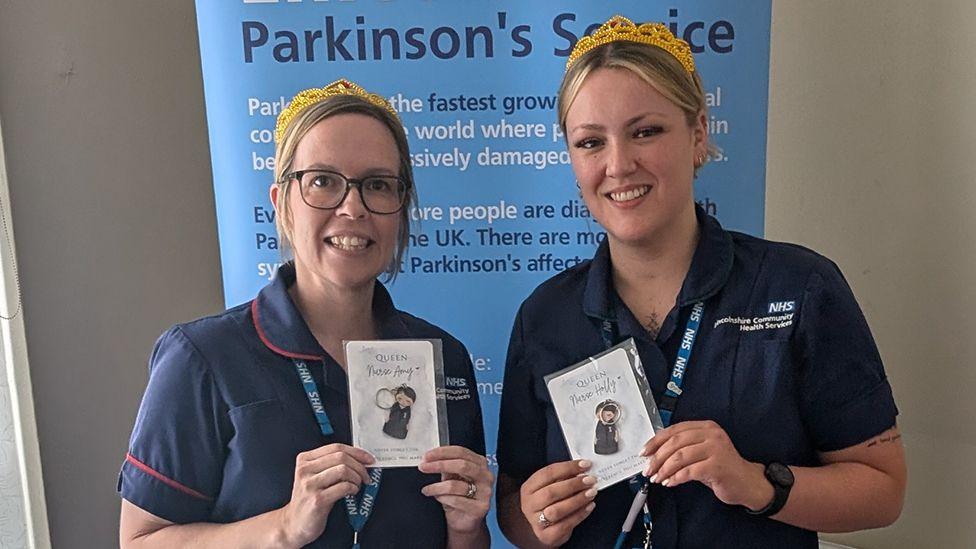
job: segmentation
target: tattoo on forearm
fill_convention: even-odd
[[[900,434],[888,435],[890,436],[879,437],[869,442],[866,446],[871,447],[880,444],[894,442],[900,439],[902,435]]]

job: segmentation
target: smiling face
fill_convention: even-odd
[[[294,252],[297,278],[337,289],[354,289],[372,285],[377,276],[388,267],[395,254],[401,220],[400,214],[379,215],[369,212],[364,206],[358,190],[353,187],[339,207],[331,210],[319,210],[304,204],[298,180],[292,180],[287,183],[292,186],[287,195],[291,229],[289,237]],[[323,169],[338,172],[350,178],[361,178],[372,175],[398,175],[400,158],[395,140],[389,129],[380,121],[364,114],[346,113],[328,117],[315,124],[299,141],[291,164],[292,170]],[[276,184],[272,189],[272,201],[275,205],[282,194]]]
[[[686,215],[695,216],[692,185],[696,158],[707,153],[705,116],[702,112],[690,126],[685,112],[632,72],[621,68],[600,68],[589,74],[566,113],[566,135],[572,164],[582,196],[589,210],[606,230],[612,242],[638,245],[650,243]]]
[[[402,392],[397,394],[396,399],[397,403],[403,408],[409,407],[413,405],[414,401],[409,396]]]

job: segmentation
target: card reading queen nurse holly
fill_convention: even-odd
[[[597,477],[596,488],[600,490],[640,473],[646,467],[647,459],[639,455],[643,446],[663,425],[649,388],[633,339],[629,339],[605,351],[544,378],[572,459],[592,460],[590,473]]]
[[[444,396],[442,347],[440,340],[385,340],[381,341],[344,341],[350,399],[352,444],[369,452],[375,457],[377,467],[411,467],[419,464],[424,453],[433,448],[448,444],[448,436]]]

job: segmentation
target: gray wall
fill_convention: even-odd
[[[156,335],[170,323],[220,309],[222,301],[194,13],[192,0],[143,1],[0,0],[0,118],[3,122],[52,541],[56,547],[108,547],[115,543],[118,507],[114,480],[145,380],[145,358]],[[976,256],[973,244],[976,166],[971,161],[976,135],[976,65],[972,61],[976,4],[968,0],[917,2],[910,0],[774,0],[770,97],[767,235],[804,243],[836,259],[846,273],[871,322],[898,399],[911,476],[904,516],[892,528],[836,538],[862,547],[970,547],[976,544],[976,500],[970,487],[976,481],[975,362]]]
[[[209,156],[193,1],[148,2],[128,1],[0,0],[0,104],[25,312],[25,320],[52,542],[55,547],[110,547],[117,542],[119,503],[114,483],[146,378],[146,358],[155,338],[171,323],[218,310],[222,305]]]
[[[830,256],[844,269],[872,328],[894,389],[909,466],[909,483],[903,516],[892,528],[829,538],[860,547],[976,547],[976,389],[976,289],[976,163],[972,162],[976,148],[976,33],[976,3],[971,0],[773,0],[767,188],[767,236],[803,243]]]

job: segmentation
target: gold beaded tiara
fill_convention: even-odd
[[[617,41],[628,41],[655,46],[666,51],[679,61],[686,70],[691,74],[695,72],[695,65],[689,44],[673,35],[666,25],[659,23],[643,23],[638,25],[623,16],[615,15],[590,35],[580,38],[573,49],[567,61],[566,70],[570,68],[577,59],[589,51],[599,46]]]
[[[274,136],[276,143],[280,142],[288,126],[297,115],[305,109],[330,97],[341,96],[355,96],[386,110],[399,122],[398,114],[387,101],[380,95],[368,92],[360,86],[346,79],[340,79],[322,88],[312,88],[304,90],[298,93],[284,110],[278,115]]]

